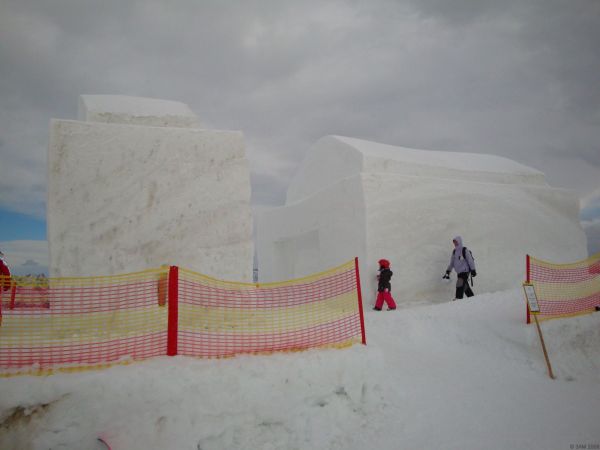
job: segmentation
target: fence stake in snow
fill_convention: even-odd
[[[169,271],[168,280],[168,321],[167,344],[167,356],[173,356],[177,355],[178,349],[178,266],[171,266]]]
[[[543,336],[539,322],[537,316],[540,310],[534,286],[532,284],[524,283],[523,286],[528,306],[528,311],[530,311],[534,318],[536,325],[542,348],[545,359],[547,365],[548,373],[551,379],[555,379],[549,359]]]
[[[358,257],[355,257],[355,268],[357,288],[358,303],[361,328],[362,342],[363,345],[366,345],[366,337],[364,321],[364,316],[362,300],[359,269]]]

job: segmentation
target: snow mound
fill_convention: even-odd
[[[12,423],[0,429],[0,448],[67,449],[91,448],[99,434],[117,449],[281,449],[349,449],[447,448],[503,450],[521,448],[545,450],[584,443],[600,443],[598,406],[600,402],[600,373],[598,369],[600,342],[600,314],[541,323],[557,380],[549,380],[535,327],[524,323],[524,302],[521,289],[477,296],[465,301],[386,312],[366,312],[367,346],[357,345],[345,350],[316,350],[289,354],[210,360],[165,357],[102,371],[44,377],[25,377],[0,380],[0,421]]]

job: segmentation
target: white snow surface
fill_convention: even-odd
[[[449,187],[453,179],[483,182],[506,183],[547,186],[542,172],[506,158],[494,155],[412,149],[348,137],[331,135],[319,139],[309,150],[297,173],[292,180],[287,193],[286,204],[297,202],[326,188],[336,181],[362,173],[385,173],[401,175],[442,178]]]
[[[366,311],[367,346],[358,345],[342,350],[319,350],[262,356],[243,356],[221,360],[199,360],[182,357],[164,357],[109,369],[76,374],[0,379],[0,448],[8,450],[94,449],[100,435],[116,450],[157,449],[417,449],[547,449],[592,448],[600,443],[600,313],[541,323],[556,379],[549,379],[535,326],[524,324],[524,303],[521,287],[459,301],[386,312]]]
[[[414,149],[400,146],[396,146],[343,136],[333,136],[338,140],[347,143],[367,156],[401,161],[405,163],[422,164],[434,167],[443,167],[455,170],[481,171],[495,173],[508,173],[530,175],[543,175],[541,172],[512,160],[500,156],[487,154],[477,154],[461,152],[454,152]]]
[[[119,95],[81,95],[79,99],[78,114],[78,120],[86,122],[120,123],[150,126],[187,127],[198,128],[200,124],[198,117],[187,105],[181,102],[159,99]]]

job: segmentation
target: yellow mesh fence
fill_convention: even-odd
[[[594,311],[596,307],[600,305],[600,252],[584,260],[568,264],[556,264],[530,257],[528,275],[528,279],[535,287],[540,308],[539,319],[546,319],[571,316],[588,313]]]
[[[0,329],[0,377],[21,374],[43,374],[55,371],[73,371],[100,367],[174,353],[198,357],[226,357],[241,353],[261,353],[329,346],[340,347],[361,341],[362,326],[355,262],[351,261],[333,269],[301,279],[269,284],[236,283],[216,279],[184,269],[164,267],[131,274],[103,277],[61,278],[34,280],[13,278],[13,288],[2,292],[0,298],[2,322]]]
[[[161,294],[160,284],[168,272],[168,267],[112,277],[53,278],[47,279],[42,283],[15,278],[15,298],[3,295],[1,300],[3,320],[0,330],[0,372],[5,375],[19,373],[47,373],[57,369],[79,370],[90,366],[94,367],[162,355],[166,347],[167,325],[167,308],[159,306]]]
[[[207,357],[221,357],[241,353],[259,353],[327,346],[346,346],[361,340],[361,328],[355,267],[352,261],[333,269],[300,279],[276,283],[254,284],[225,282],[186,270],[180,272],[180,296],[179,353]]]

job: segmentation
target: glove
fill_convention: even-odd
[[[449,279],[450,272],[448,271],[446,271],[445,275],[441,278],[445,279]]]
[[[474,277],[476,277],[477,273],[476,274],[476,270],[472,270],[471,272],[471,276]]]

